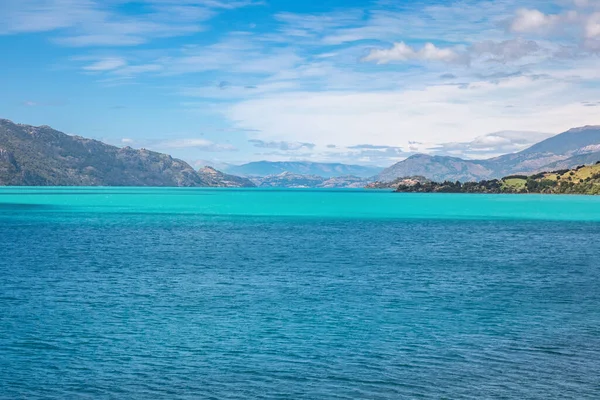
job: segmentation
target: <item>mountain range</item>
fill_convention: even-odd
[[[363,188],[373,180],[369,178],[362,178],[354,176],[324,177],[316,175],[309,175],[295,174],[288,172],[284,172],[276,175],[271,175],[264,177],[253,177],[249,178],[256,186],[261,187],[308,188]]]
[[[143,149],[138,150],[127,147],[121,148],[108,145],[99,141],[68,135],[46,126],[35,127],[28,125],[17,124],[5,119],[0,119],[0,185],[24,186],[148,186],[203,187],[207,186],[226,187],[255,186],[249,180],[220,173],[212,169],[195,170],[185,162],[167,155]]]
[[[236,166],[230,166],[225,169],[226,172],[237,175],[249,177],[259,177],[276,176],[283,173],[289,173],[299,175],[310,175],[329,178],[348,176],[353,176],[361,178],[370,178],[381,172],[381,168],[368,166],[352,165],[337,163],[322,163],[303,161],[269,162],[267,161],[258,161]]]
[[[68,135],[46,126],[33,126],[14,123],[5,119],[0,119],[0,185],[61,186],[157,186],[208,187],[363,187],[372,182],[392,182],[399,178],[417,176],[436,181],[456,181],[467,182],[493,179],[516,174],[533,174],[539,172],[573,168],[586,164],[593,164],[600,160],[600,126],[589,126],[573,129],[540,142],[523,151],[485,160],[468,160],[455,157],[416,154],[384,170],[374,167],[334,163],[296,162],[254,162],[238,166],[227,165],[226,172],[221,172],[209,166],[196,170],[186,162],[161,153],[128,147],[121,148],[90,139]]]
[[[441,156],[433,156],[422,154],[414,155],[384,170],[375,177],[376,181],[389,182],[402,177],[421,176],[436,181],[475,181],[498,178],[513,174],[527,174],[558,169],[571,169],[583,164],[590,164],[600,160],[600,126],[588,126],[579,128],[575,128],[540,142],[520,152],[484,160],[467,160],[455,157]]]

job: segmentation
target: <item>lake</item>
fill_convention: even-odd
[[[600,196],[401,194],[381,191],[345,190],[102,188],[0,188],[0,398],[57,399],[71,398],[356,399],[440,398],[596,399],[600,397]]]

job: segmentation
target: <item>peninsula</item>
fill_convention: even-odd
[[[477,182],[453,182],[449,181],[435,182],[419,176],[398,179],[390,183],[376,183],[368,185],[367,188],[378,189],[392,189],[396,192],[405,193],[473,193],[496,194],[565,194],[600,195],[600,161],[594,165],[580,166],[574,169],[567,169],[549,172],[544,172],[533,175],[511,175],[501,179],[485,180]]]

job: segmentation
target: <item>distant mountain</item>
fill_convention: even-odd
[[[545,169],[550,170],[572,169],[577,166],[594,164],[600,160],[600,152],[596,152],[594,153],[582,154],[571,157],[560,161],[554,162],[545,166]]]
[[[315,188],[325,180],[323,177],[312,175],[308,175],[294,174],[289,172],[285,172],[277,175],[272,175],[265,177],[256,177],[251,180],[259,187],[270,187],[293,188]]]
[[[202,177],[210,186],[225,187],[257,187],[253,182],[246,178],[236,176],[223,173],[211,167],[206,166],[198,171],[198,172]]]
[[[345,176],[341,177],[335,177],[327,179],[321,183],[318,187],[321,188],[363,188],[369,183],[373,182],[373,178],[362,178],[354,176]]]
[[[269,176],[278,175],[285,172],[302,175],[313,175],[330,178],[330,177],[353,176],[364,178],[375,176],[381,171],[381,168],[365,166],[351,165],[336,163],[295,162],[277,162],[259,161],[237,166],[233,166],[226,169],[226,172],[243,176],[258,176],[262,177]]]
[[[526,174],[559,168],[569,169],[579,165],[593,163],[599,160],[595,154],[600,152],[600,126],[587,126],[573,129],[540,142],[523,151],[485,160],[465,160],[458,158],[442,156],[415,155],[384,170],[375,178],[379,181],[390,182],[399,178],[418,175],[436,181],[474,181],[497,178],[512,174]]]
[[[442,156],[431,156],[423,154],[417,154],[382,171],[376,178],[377,181],[390,182],[399,178],[413,176],[422,176],[434,180],[438,180],[467,181],[485,179],[494,175],[494,171],[481,161],[471,161],[458,158]]]
[[[216,161],[198,159],[200,160],[195,160],[192,162],[190,164],[197,169],[200,169],[206,167],[204,166],[209,166],[217,171],[228,172],[226,171],[234,165],[228,163]]]
[[[315,175],[310,175],[294,174],[287,172],[281,174],[264,177],[254,177],[250,179],[259,187],[301,188],[361,188],[372,181],[367,178],[362,178],[354,176],[350,176],[327,178]]]
[[[600,126],[584,126],[586,127],[575,128],[561,134],[554,136],[536,144],[520,153],[525,154],[540,154],[547,153],[564,155],[577,153],[590,146],[598,146],[597,150],[600,150]]]
[[[553,165],[579,155],[584,155],[600,151],[600,126],[585,126],[587,127],[575,128],[550,138],[536,144],[518,153],[510,154],[487,160],[489,164],[495,171],[495,176],[503,176],[507,174],[524,173],[529,173],[538,171],[547,170]],[[564,163],[565,168],[571,168],[580,165],[576,161]]]
[[[143,149],[136,150],[129,147],[121,148],[105,144],[99,141],[68,135],[46,126],[37,127],[19,124],[0,118],[0,185],[63,186],[173,186],[185,187],[224,186],[228,185],[213,179],[213,174],[206,175],[197,172],[187,163],[167,155]]]

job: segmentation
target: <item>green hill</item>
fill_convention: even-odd
[[[526,194],[530,193],[549,194],[567,194],[600,195],[600,161],[593,165],[581,166],[574,169],[545,172],[529,176],[523,175],[512,175],[501,179],[485,180],[478,182],[434,182],[427,180],[406,179],[397,181],[396,192],[415,193],[471,193],[508,194]]]

